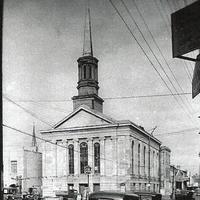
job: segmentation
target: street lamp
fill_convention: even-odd
[[[87,173],[88,181],[88,193],[89,191],[89,175],[91,172],[91,168],[88,164],[86,167],[85,165],[84,172],[86,175]]]

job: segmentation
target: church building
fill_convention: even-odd
[[[40,131],[44,139],[51,141],[43,143],[43,196],[55,196],[57,191],[67,191],[70,189],[75,189],[82,194],[86,187],[91,191],[106,190],[131,191],[146,190],[160,192],[160,155],[161,142],[143,128],[128,120],[123,120],[119,121],[109,117],[103,113],[103,104],[104,100],[98,95],[99,86],[98,85],[98,59],[93,56],[90,11],[88,7],[85,23],[84,34],[84,43],[83,54],[78,60],[78,95],[72,97],[73,103],[73,112],[54,125],[52,129]]]

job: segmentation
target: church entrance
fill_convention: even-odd
[[[88,184],[79,184],[79,193],[80,193],[83,200],[87,198],[87,196]]]

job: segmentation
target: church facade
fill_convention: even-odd
[[[132,191],[145,190],[160,192],[160,173],[161,169],[160,160],[160,155],[161,142],[143,128],[127,120],[118,121],[107,116],[103,113],[103,99],[98,96],[98,59],[93,56],[91,33],[91,26],[89,9],[88,8],[85,23],[85,27],[83,55],[78,60],[78,95],[73,97],[72,96],[74,111],[59,122],[51,129],[41,131],[42,137],[49,141],[43,144],[43,184],[42,188],[43,192],[43,196],[55,196],[57,191],[75,189],[82,194],[86,187],[91,191],[106,190],[125,190]]]

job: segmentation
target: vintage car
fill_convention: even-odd
[[[139,200],[139,196],[137,194],[133,194],[120,192],[104,191],[100,191],[98,192],[94,192],[90,194],[88,199],[91,200]]]
[[[140,200],[161,200],[162,199],[162,195],[158,193],[152,192],[134,192],[139,196]]]
[[[17,187],[7,187],[3,188],[3,196],[4,200],[21,200],[22,198],[21,194],[19,194],[18,189]]]

